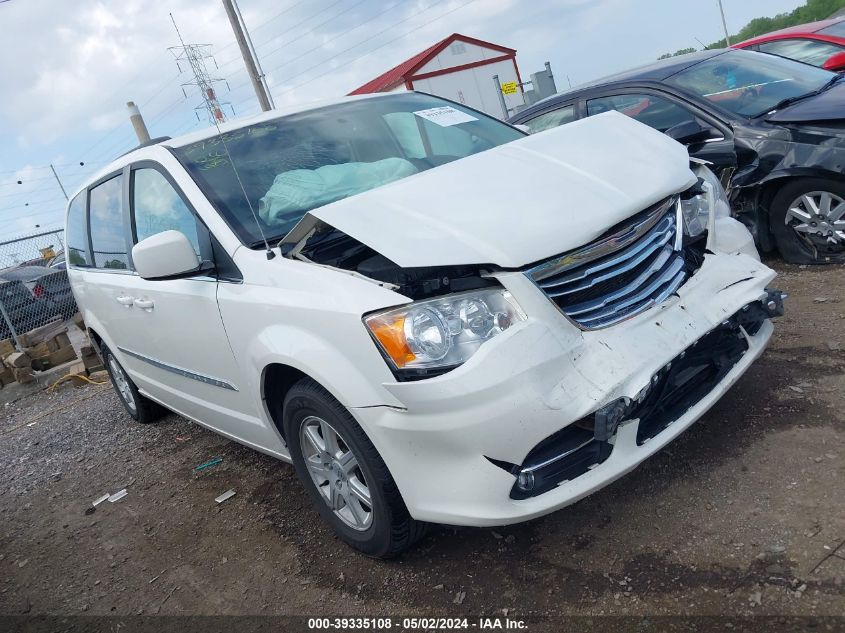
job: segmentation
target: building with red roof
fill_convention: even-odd
[[[348,94],[354,95],[403,90],[418,90],[444,97],[480,110],[499,118],[505,118],[504,108],[511,111],[524,104],[522,82],[516,60],[516,50],[489,42],[454,33],[357,88]]]

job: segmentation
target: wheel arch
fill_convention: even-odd
[[[776,248],[770,227],[771,204],[780,189],[786,185],[797,180],[812,179],[828,179],[845,184],[845,175],[829,169],[817,168],[794,167],[789,169],[783,169],[771,172],[765,179],[746,187],[741,187],[743,197],[750,202],[753,221],[756,226],[755,236],[761,249],[767,252],[771,252]]]
[[[780,188],[789,182],[800,179],[830,179],[841,183],[845,183],[845,174],[828,169],[796,167],[790,169],[774,171],[760,182],[760,202],[766,204],[766,211],[772,199]]]
[[[307,378],[321,384],[302,370],[291,365],[279,362],[275,362],[264,367],[261,376],[261,398],[265,405],[269,417],[284,441],[287,443],[287,438],[284,430],[283,419],[283,406],[287,394],[294,385],[302,379]],[[325,385],[320,385],[325,389]]]

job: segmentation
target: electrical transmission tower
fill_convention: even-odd
[[[214,85],[222,82],[228,87],[228,83],[223,79],[212,76],[208,67],[211,62],[217,70],[216,61],[211,52],[211,44],[185,44],[174,18],[171,13],[171,17],[181,45],[167,48],[174,56],[180,72],[184,70],[183,66],[189,67],[193,75],[193,81],[182,83],[182,90],[187,100],[189,87],[196,88],[202,97],[203,103],[195,108],[198,120],[200,111],[205,111],[211,124],[215,125],[225,122],[226,118],[222,107],[228,106],[234,115],[234,110],[230,103],[219,101]]]

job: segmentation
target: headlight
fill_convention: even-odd
[[[692,168],[693,173],[701,180],[700,188],[702,192],[687,199],[682,199],[681,203],[685,234],[691,237],[699,235],[705,231],[709,223],[709,218],[712,211],[714,218],[730,217],[730,204],[726,193],[718,178],[707,166],[700,164],[695,164]]]
[[[394,309],[365,316],[364,322],[381,349],[396,369],[425,369],[457,366],[469,359],[483,343],[526,317],[509,292],[501,288],[493,288],[472,291],[416,302]]]

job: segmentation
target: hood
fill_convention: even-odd
[[[616,112],[608,112],[503,145],[310,211],[282,242],[299,243],[320,222],[333,226],[403,267],[448,266],[491,264],[506,268],[517,268],[566,252],[594,240],[612,226],[668,196],[688,188],[695,182],[685,147],[661,133]]]
[[[845,81],[841,80],[830,88],[819,94],[802,100],[778,111],[766,117],[767,121],[776,123],[822,121],[827,120],[845,120]]]

